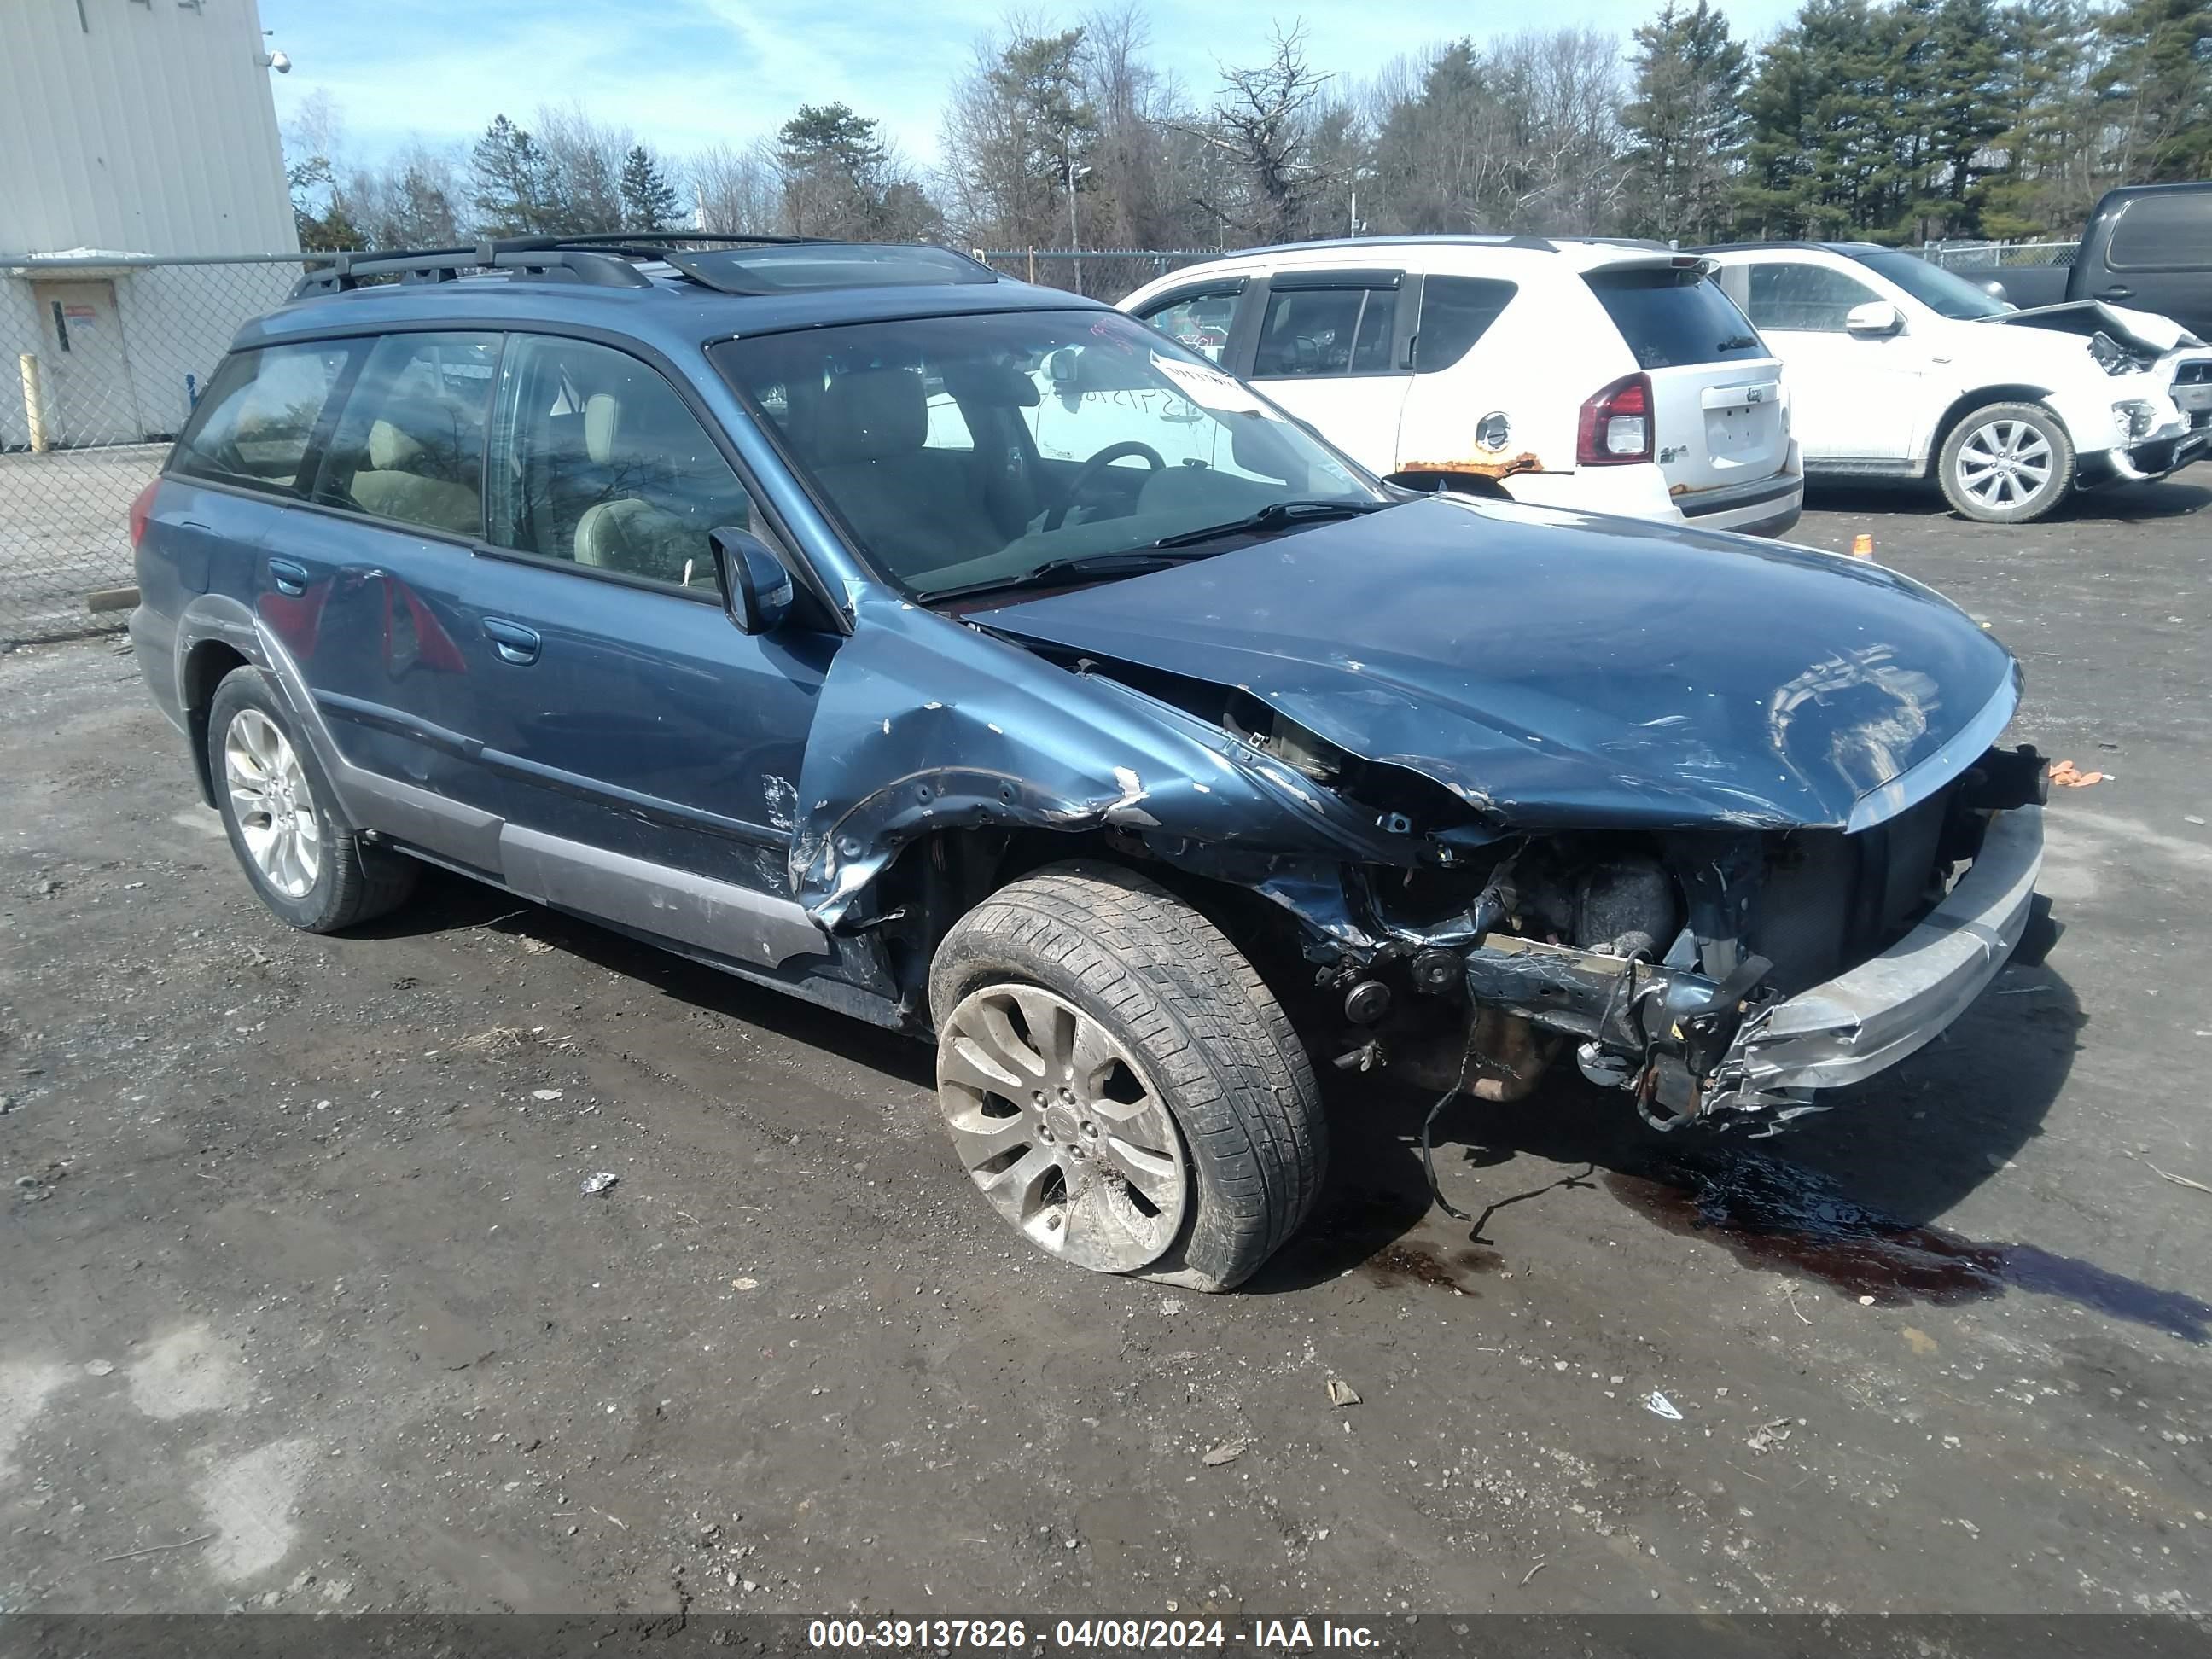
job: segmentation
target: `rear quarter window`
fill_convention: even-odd
[[[2175,195],[2141,197],[2127,204],[2114,226],[2106,262],[2114,269],[2212,269],[2212,191],[2192,191]]]
[[[1584,279],[1620,333],[1640,368],[1653,369],[1769,356],[1770,353],[1747,318],[1716,284],[1694,270],[1663,267],[1595,271]]]
[[[1425,374],[1447,369],[1456,364],[1483,336],[1515,297],[1517,285],[1509,282],[1463,276],[1431,275],[1425,279],[1414,351],[1414,372]]]
[[[234,353],[221,365],[180,437],[170,463],[170,470],[194,477],[287,495],[305,494],[302,470],[310,442],[359,345],[354,341],[331,341],[270,347]]]

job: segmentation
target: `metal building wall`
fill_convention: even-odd
[[[172,255],[287,252],[297,246],[268,73],[253,60],[264,47],[255,0],[0,0],[0,255],[93,249]]]

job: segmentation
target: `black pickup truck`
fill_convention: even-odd
[[[2027,266],[2002,264],[2002,250],[1992,249],[1987,266],[1952,266],[1958,275],[1989,288],[2023,310],[2075,301],[2101,301],[2166,316],[2201,338],[2212,339],[2212,180],[2114,189],[2100,199],[2070,265]]]

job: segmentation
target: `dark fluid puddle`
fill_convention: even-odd
[[[1375,1252],[1359,1265],[1370,1281],[1383,1288],[1399,1287],[1410,1283],[1469,1293],[1465,1275],[1495,1271],[1503,1259],[1494,1251],[1472,1248],[1452,1251],[1448,1258],[1424,1243],[1398,1241]]]
[[[1748,1267],[1790,1273],[1827,1284],[1841,1294],[1891,1305],[1920,1302],[1941,1306],[1991,1298],[2014,1289],[2058,1296],[2115,1318],[2153,1327],[2194,1344],[2212,1340],[2212,1304],[2177,1291],[2163,1290],[2029,1244],[1977,1242],[1940,1228],[1910,1224],[1857,1204],[1816,1171],[1759,1154],[1740,1154],[1656,1170],[1651,1177],[1610,1172],[1605,1183],[1620,1200],[1669,1231],[1715,1239]]]

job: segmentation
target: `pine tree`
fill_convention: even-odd
[[[872,234],[882,204],[881,173],[888,154],[877,135],[878,124],[841,102],[824,106],[803,105],[779,131],[777,157],[783,179],[786,217],[799,234],[863,235]]]
[[[628,151],[620,178],[620,195],[627,228],[656,231],[675,228],[679,214],[679,196],[651,151],[640,143]]]
[[[2203,0],[2126,0],[2098,20],[2110,55],[2092,84],[2119,138],[2108,162],[2124,182],[2183,181],[2212,173],[2212,8]]]
[[[497,115],[472,149],[470,167],[471,199],[480,231],[491,236],[539,233],[552,228],[544,158],[529,133],[501,114]]]
[[[1991,108],[2005,123],[1991,144],[1996,166],[1984,185],[1981,229],[1984,234],[2008,240],[2079,233],[2097,189],[2095,99],[2088,83],[2094,69],[2095,25],[2081,0],[2014,0],[1998,15],[1999,63],[1992,89]]]
[[[1633,141],[1629,157],[1637,221],[1652,235],[1686,241],[1708,240],[1723,234],[1729,221],[1728,191],[1741,160],[1747,124],[1741,106],[1748,70],[1746,49],[1731,37],[1725,15],[1705,0],[1686,9],[1668,0],[1654,21],[1635,30],[1633,100],[1622,110],[1622,123]]]

